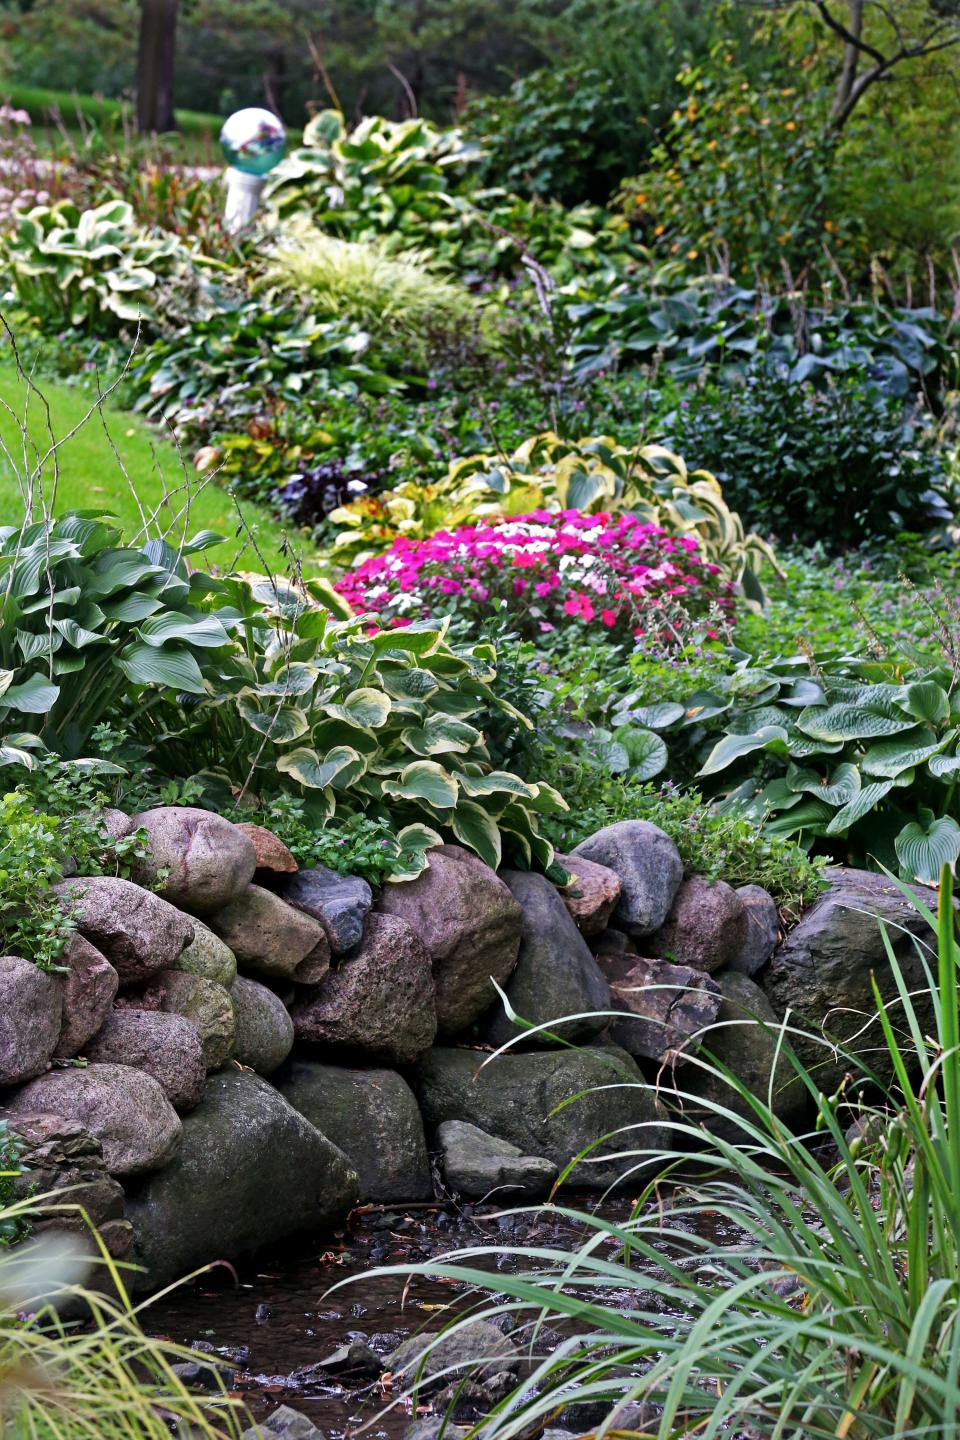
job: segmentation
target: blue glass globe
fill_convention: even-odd
[[[220,133],[220,146],[228,165],[246,174],[264,177],[283,159],[286,147],[286,131],[281,121],[269,111],[256,107],[248,107],[235,112],[226,120]]]

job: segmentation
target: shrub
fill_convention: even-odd
[[[719,567],[703,562],[693,536],[673,537],[627,513],[618,517],[567,510],[554,514],[543,510],[512,518],[494,517],[487,523],[438,533],[424,541],[396,540],[390,550],[347,573],[336,588],[358,613],[373,612],[399,626],[418,616],[445,613],[472,623],[504,604],[518,633],[530,637],[551,632],[559,626],[595,627],[617,641],[630,636],[652,650],[675,647],[695,617],[709,626],[715,615],[732,610],[731,586],[718,581]]]
[[[859,547],[876,537],[925,528],[953,514],[936,489],[943,484],[942,468],[931,440],[911,419],[901,403],[854,377],[841,377],[824,389],[790,383],[786,377],[755,368],[741,385],[722,390],[712,388],[692,392],[662,424],[666,441],[717,475],[730,502],[743,514],[745,522],[784,539],[810,544],[821,541],[833,549]]]

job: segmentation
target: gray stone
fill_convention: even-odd
[[[430,850],[428,869],[412,881],[385,885],[377,910],[404,919],[420,938],[430,955],[436,988],[436,1004],[439,1033],[454,1036],[478,1019],[496,997],[491,979],[503,986],[515,967],[519,951],[522,920],[521,909],[502,880],[478,858],[457,846],[445,845]]]
[[[343,1219],[357,1199],[358,1179],[343,1153],[328,1141],[263,1078],[246,1071],[230,1070],[209,1078],[202,1103],[183,1120],[183,1142],[173,1163],[146,1182],[128,1190],[127,1213],[134,1226],[136,1260],[147,1269],[142,1284],[158,1287],[218,1258],[234,1258],[303,1231],[319,1232]]]
[[[330,946],[322,926],[311,917],[287,904],[273,892],[256,885],[248,885],[244,892],[230,905],[210,917],[210,926],[233,951],[240,965],[271,977],[288,979],[303,984],[317,984],[329,970]]]
[[[504,988],[510,1005],[521,1018],[533,1024],[556,1021],[565,1016],[582,1017],[527,1037],[531,1044],[556,1045],[555,1035],[570,1043],[594,1039],[609,1023],[610,993],[598,965],[556,888],[544,876],[528,872],[506,871],[502,877],[522,910],[522,936],[517,965]],[[484,1022],[483,1036],[497,1046],[522,1033],[522,1027],[509,1020],[499,996]]]
[[[714,1029],[703,1037],[701,1063],[685,1067],[677,1088],[685,1092],[681,1105],[685,1120],[735,1143],[749,1142],[749,1138],[736,1121],[717,1113],[710,1105],[697,1107],[697,1097],[757,1122],[748,1102],[739,1095],[719,1069],[713,1067],[714,1060],[731,1071],[749,1092],[765,1101],[770,1093],[774,1112],[782,1119],[789,1113],[789,1096],[781,1083],[770,1087],[777,1055],[778,1020],[760,986],[744,975],[731,971],[716,977],[723,996]],[[779,1077],[792,1080],[794,1073],[786,1057],[780,1054]]]
[[[334,954],[344,954],[361,942],[364,923],[374,901],[370,885],[361,878],[342,875],[321,864],[298,872],[281,883],[280,893],[287,902],[311,916],[323,926]]]
[[[67,968],[68,973],[60,977],[62,1004],[62,1022],[55,1052],[56,1058],[70,1058],[80,1053],[86,1044],[99,1030],[110,1013],[119,983],[118,973],[102,954],[80,934],[74,932],[59,963]]]
[[[581,855],[562,855],[558,853],[554,860],[572,876],[571,882],[561,889],[561,899],[583,935],[593,936],[604,931],[620,896],[621,884],[619,876],[612,870],[587,859]]]
[[[638,820],[624,820],[605,827],[574,848],[571,859],[581,856],[613,871],[620,877],[621,895],[613,914],[614,925],[632,935],[645,936],[653,933],[663,924],[683,877],[683,866],[676,846],[663,831],[649,822]]]
[[[360,1178],[360,1199],[392,1203],[432,1199],[433,1190],[422,1119],[413,1093],[402,1077],[392,1070],[343,1068],[295,1058],[273,1080],[282,1095],[346,1155]]]
[[[645,948],[649,953],[702,972],[710,973],[727,965],[742,949],[747,933],[746,910],[735,890],[723,881],[710,882],[697,875],[682,881],[663,925],[645,941]]]
[[[232,1057],[235,1038],[235,1019],[230,995],[221,985],[200,976],[169,970],[161,973],[156,979],[154,990],[159,999],[159,1007],[162,1011],[183,1016],[196,1028],[201,1040],[204,1063],[208,1071],[218,1070]]]
[[[471,1199],[482,1199],[489,1196],[499,1203],[503,1191],[511,1192],[511,1197],[537,1198],[548,1192],[557,1175],[557,1165],[541,1156],[524,1156],[517,1146],[491,1135],[466,1122],[452,1120],[444,1122],[438,1127],[437,1142],[442,1153],[444,1174],[447,1184],[454,1192]]]
[[[561,1169],[588,1147],[591,1154],[579,1162],[565,1183],[574,1188],[587,1189],[610,1186],[622,1179],[649,1179],[650,1163],[612,1158],[621,1150],[653,1150],[665,1145],[666,1136],[654,1090],[645,1081],[633,1059],[617,1046],[595,1046],[579,1049],[504,1054],[495,1058],[467,1049],[434,1048],[419,1063],[415,1086],[427,1126],[458,1118],[516,1145],[524,1154],[544,1156]]]
[[[263,1075],[269,1075],[278,1068],[289,1055],[294,1041],[294,1028],[292,1020],[282,1000],[264,985],[245,977],[237,977],[230,992],[235,1024],[235,1039],[232,1056],[237,1062],[254,1070]]]
[[[518,1369],[521,1351],[490,1322],[479,1320],[448,1331],[425,1331],[408,1336],[387,1359],[387,1368],[395,1376],[401,1377],[407,1386],[416,1382],[421,1388],[426,1384],[462,1378],[464,1373],[475,1379]]]
[[[727,962],[727,969],[752,977],[767,963],[776,947],[780,933],[780,921],[776,903],[766,890],[756,885],[747,885],[738,888],[736,892],[743,904],[746,916],[746,932],[741,947]]]
[[[911,994],[921,1034],[935,1033],[935,1016],[923,964],[913,939],[918,936],[928,947],[933,939],[926,921],[885,875],[841,867],[826,871],[829,887],[806,912],[774,954],[760,982],[778,1018],[791,1010],[789,1042],[800,1060],[813,1072],[815,1083],[824,1093],[832,1093],[851,1066],[849,1055],[859,1056],[886,1082],[893,1074],[879,1022],[870,980],[875,976],[882,1000],[889,1003],[895,1024],[902,1021],[902,1009],[894,973],[889,966],[879,922],[883,920],[907,990]],[[797,1108],[805,1108],[808,1096],[798,1080],[791,1087]],[[930,891],[916,891],[923,904],[930,906]]]
[[[609,981],[613,1003],[631,1017],[615,1021],[610,1028],[611,1039],[634,1056],[659,1062],[677,1063],[698,1050],[698,1036],[716,1020],[722,999],[720,987],[708,975],[685,966],[674,966],[665,961],[625,956],[601,962]]]
[[[146,831],[149,844],[149,854],[136,864],[135,877],[142,884],[159,887],[159,893],[171,903],[192,913],[206,915],[230,905],[252,880],[256,866],[255,848],[247,835],[222,817],[206,810],[183,806],[165,806],[144,811],[132,817],[133,825]]]
[[[233,952],[204,922],[194,919],[194,939],[184,949],[171,969],[196,975],[215,982],[230,990],[237,975],[237,962]]]
[[[78,908],[77,930],[116,968],[121,984],[136,983],[172,966],[194,936],[194,922],[163,898],[131,882],[115,877],[77,877],[57,884],[51,889],[57,897]]]
[[[318,988],[307,990],[291,1009],[297,1039],[321,1044],[333,1051],[400,1066],[410,1065],[433,1043],[437,1028],[434,980],[429,956],[412,928],[396,916],[376,914],[368,916],[359,948],[326,976]]]
[[[202,1096],[206,1074],[201,1038],[196,1028],[189,1020],[178,1014],[124,1008],[112,1011],[101,1030],[88,1044],[86,1053],[89,1060],[99,1063],[128,1065],[151,1075],[160,1085],[171,1104],[179,1111],[189,1110],[197,1104]]]
[[[152,1170],[168,1163],[176,1151],[181,1136],[181,1123],[156,1080],[138,1069],[116,1064],[92,1064],[53,1072],[32,1081],[5,1101],[11,1112],[47,1112],[75,1122],[101,1142],[106,1169],[115,1176],[129,1176]]]
[[[0,961],[0,1085],[11,1085],[32,1078],[46,1069],[54,1053],[61,1026],[61,988],[56,977],[41,970],[31,962],[17,956],[1,956]]]
[[[276,1440],[279,1436],[284,1440],[326,1440],[326,1434],[312,1424],[308,1417],[288,1406],[282,1405],[276,1409],[262,1422],[242,1432],[241,1440]]]

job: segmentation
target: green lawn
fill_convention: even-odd
[[[173,444],[160,438],[144,421],[121,410],[105,407],[104,413],[111,436],[146,515],[158,514],[150,529],[152,536],[173,526],[173,536],[208,528],[226,535],[228,544],[204,553],[215,565],[228,565],[242,545],[237,512],[229,496],[212,480],[196,473],[187,454],[182,463]],[[58,450],[60,473],[55,510],[102,508],[116,516],[129,540],[134,538],[143,526],[131,486],[121,472],[97,414]],[[22,443],[19,427],[3,404],[22,416],[27,391],[12,365],[0,363],[0,437],[21,469]],[[84,391],[43,378],[37,382],[50,407],[54,435],[61,440],[83,417],[91,403]],[[243,512],[269,565],[284,574],[288,566],[280,551],[283,528],[264,510],[244,502]],[[0,524],[20,524],[24,508],[15,471],[6,454],[0,451]],[[43,407],[34,395],[29,407],[28,432],[42,454],[50,444]],[[239,569],[262,569],[251,545],[240,559]],[[295,548],[302,550],[306,567],[314,556],[298,536],[293,537]],[[49,487],[53,477],[51,464],[45,466],[44,487]],[[184,483],[190,496],[189,515],[182,514],[185,502]],[[182,491],[165,502],[164,480],[168,491]]]

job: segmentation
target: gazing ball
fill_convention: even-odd
[[[258,176],[266,176],[283,158],[286,146],[286,131],[281,121],[269,111],[256,107],[248,107],[235,112],[226,120],[220,133],[220,146],[228,165],[243,173]]]

